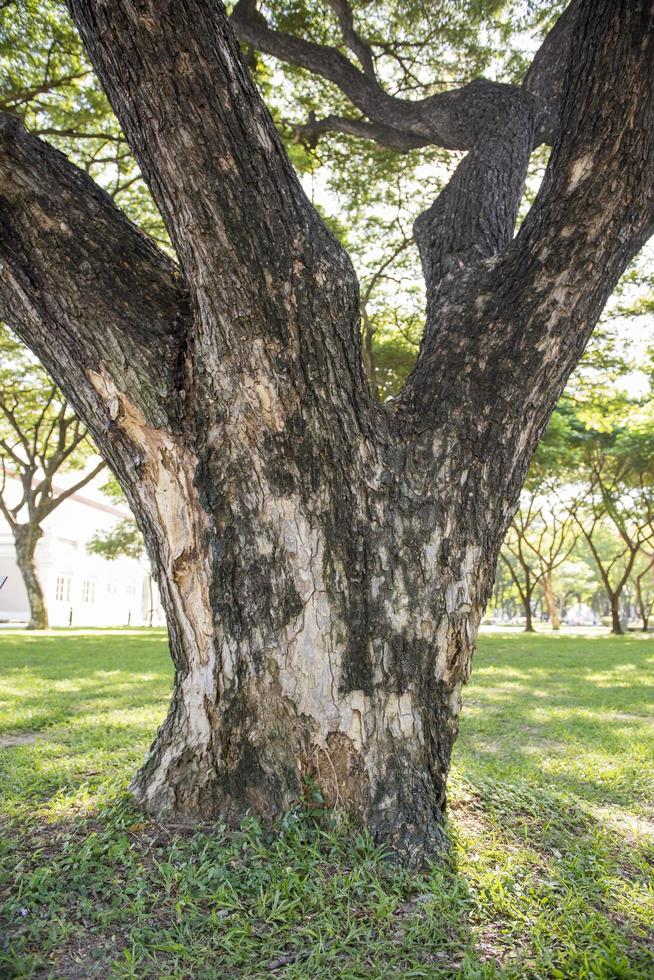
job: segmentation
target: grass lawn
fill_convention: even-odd
[[[164,631],[70,631],[39,635],[0,632],[0,977],[283,977],[287,978],[452,977],[654,978],[654,641],[636,636],[595,639],[495,634],[482,637],[466,701],[451,781],[451,855],[423,874],[408,873],[386,861],[367,838],[345,828],[316,828],[305,815],[287,819],[274,835],[252,820],[235,834],[218,826],[205,833],[171,831],[144,820],[130,806],[124,790],[165,712],[171,676]]]

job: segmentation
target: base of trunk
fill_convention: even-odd
[[[274,697],[242,699],[237,716],[235,705],[223,712],[205,699],[202,713],[190,715],[178,690],[165,724],[160,730],[146,762],[129,787],[139,807],[161,820],[207,823],[219,819],[236,828],[247,814],[255,814],[269,826],[290,812],[316,807],[316,796],[326,812],[345,813],[355,826],[363,827],[398,860],[416,867],[449,847],[444,825],[445,787],[453,731],[441,732],[437,766],[419,738],[395,738],[388,730],[362,744],[340,730],[321,734],[315,720],[295,711],[285,698]]]

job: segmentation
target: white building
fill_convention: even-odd
[[[162,625],[164,621],[157,588],[150,575],[146,561],[123,557],[110,561],[87,552],[87,544],[96,533],[113,529],[120,520],[130,516],[127,508],[116,505],[92,483],[63,501],[43,522],[43,536],[37,545],[36,558],[37,572],[43,588],[51,626],[119,626]],[[0,623],[25,622],[30,618],[26,591],[16,563],[13,538],[10,527],[0,514],[0,583],[6,575],[6,580],[0,591]],[[81,477],[77,474],[63,475],[57,488],[60,492]],[[7,500],[11,505],[12,490],[19,497],[19,483],[9,477],[7,481]],[[103,483],[107,476],[103,473],[97,483]]]

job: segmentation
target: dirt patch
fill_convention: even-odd
[[[0,749],[23,745],[27,745],[35,743],[40,737],[40,733],[24,733],[26,734],[6,735],[0,735]]]

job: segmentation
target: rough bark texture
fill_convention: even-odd
[[[167,610],[176,679],[170,713],[133,788],[149,811],[238,820],[250,808],[269,820],[298,803],[306,777],[319,782],[327,801],[348,810],[388,843],[417,857],[441,843],[445,784],[464,683],[500,545],[537,440],[617,278],[653,229],[652,61],[654,32],[651,3],[581,3],[574,48],[576,55],[561,86],[561,54],[545,57],[531,90],[480,81],[426,103],[396,101],[338,52],[310,45],[311,68],[330,78],[336,64],[353,100],[375,125],[410,127],[413,137],[469,150],[448,188],[415,226],[428,287],[427,325],[418,364],[399,399],[382,407],[371,400],[361,365],[358,288],[350,262],[306,200],[249,75],[222,7],[208,0],[69,0],[72,14],[168,226],[182,267],[178,270],[139,235],[94,186],[56,153],[9,123],[0,136],[2,300],[18,327],[75,402],[124,485],[143,529]],[[559,112],[541,93],[544,79],[564,92],[562,119],[545,184],[517,239],[511,240],[530,149]],[[241,20],[238,33],[264,48],[266,37],[248,36]],[[308,41],[291,49],[298,64]]]

